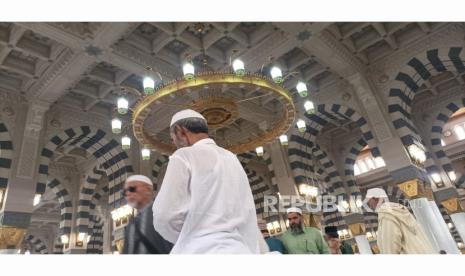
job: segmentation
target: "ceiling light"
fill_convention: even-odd
[[[193,80],[195,77],[195,69],[192,63],[191,63],[188,62],[183,65],[183,70],[184,78],[187,80]]]
[[[120,119],[116,118],[111,121],[112,131],[114,134],[118,134],[121,133],[122,123]]]
[[[147,94],[153,94],[155,85],[155,81],[153,79],[149,77],[145,77],[143,81],[144,93]]]
[[[442,182],[440,175],[437,173],[433,173],[430,175],[435,183],[438,184]]]
[[[301,97],[307,97],[308,93],[307,86],[306,84],[300,81],[300,82],[297,83],[296,88],[296,89],[298,93]]]
[[[304,132],[306,131],[306,124],[304,120],[300,119],[299,119],[296,124],[297,126],[299,131],[303,133]]]
[[[124,150],[128,150],[130,149],[131,139],[132,138],[129,138],[126,134],[125,136],[121,138],[122,149]]]
[[[457,177],[455,172],[454,171],[450,171],[449,173],[448,171],[448,175],[451,181],[455,181]]]
[[[142,159],[145,160],[149,160],[150,158],[150,150],[146,148],[145,148],[141,150]]]
[[[308,101],[308,99],[304,104],[305,111],[310,114],[313,114],[314,112],[314,105],[312,101]]]
[[[264,150],[265,149],[261,146],[259,147],[257,147],[256,150],[257,156],[263,156]]]
[[[279,138],[280,142],[282,146],[287,146],[288,144],[288,139],[287,135],[281,135]]]
[[[83,242],[86,236],[86,233],[82,232],[78,233],[77,239],[79,242]]]
[[[117,109],[119,114],[126,114],[128,110],[129,103],[128,102],[125,98],[122,97],[118,99],[117,104]]]
[[[232,67],[233,65],[233,69],[236,75],[240,76],[244,76],[245,75],[245,71],[244,62],[239,59],[235,59],[233,62]]]
[[[60,240],[61,238],[61,243],[66,244],[68,244],[69,240],[69,239],[68,235],[64,234],[62,236],[61,234]]]
[[[283,81],[282,73],[281,69],[275,66],[270,70],[270,72],[271,76],[274,82],[278,83],[282,83]]]
[[[41,200],[42,195],[40,194],[35,194],[33,201],[33,206],[35,206],[39,204]]]

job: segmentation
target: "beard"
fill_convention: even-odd
[[[295,235],[301,234],[305,231],[303,231],[303,227],[302,223],[298,223],[300,224],[292,224],[290,225],[291,231],[292,234]]]

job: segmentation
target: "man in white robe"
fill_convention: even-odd
[[[183,110],[173,116],[170,127],[171,138],[178,149],[171,156],[161,188],[153,204],[154,228],[167,240],[174,244],[171,254],[194,254],[198,253],[221,254],[259,254],[257,219],[253,197],[247,176],[238,159],[234,154],[218,146],[208,135],[208,127],[205,118],[200,114],[192,110]]]
[[[373,210],[378,213],[378,226],[377,243],[381,254],[433,254],[435,253],[429,240],[414,217],[405,206],[397,203],[390,202],[386,193],[382,188],[373,188],[368,190],[366,195],[367,205]]]

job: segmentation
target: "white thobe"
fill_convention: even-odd
[[[406,207],[398,203],[386,202],[381,205],[377,210],[378,216],[378,235],[377,242],[381,254],[433,254],[435,253],[426,235],[411,213],[410,213]]]
[[[164,238],[174,244],[171,254],[219,253],[258,254],[257,220],[253,197],[246,173],[236,156],[232,153],[216,145],[212,139],[202,139],[191,146],[178,149],[170,158],[166,173],[160,190],[153,205],[154,227]]]

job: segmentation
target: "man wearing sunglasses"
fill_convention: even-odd
[[[131,219],[125,229],[125,236],[123,254],[168,254],[172,248],[172,244],[164,240],[153,228],[153,215],[151,207],[153,203],[154,194],[152,181],[148,177],[141,175],[135,175],[128,177],[125,183],[123,193],[128,205],[136,209],[138,213],[136,217]]]
[[[174,244],[171,254],[259,254],[259,232],[254,202],[249,182],[246,174],[236,155],[218,146],[213,139],[209,139],[207,121],[201,114],[189,109],[178,112],[173,116],[170,127],[171,138],[178,149],[171,155],[161,188],[153,205],[154,221],[154,227],[164,238]]]

